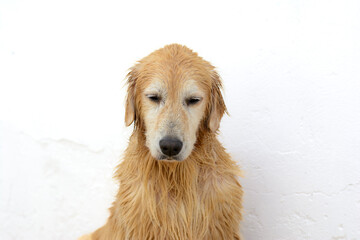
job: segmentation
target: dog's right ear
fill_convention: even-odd
[[[135,69],[135,67],[133,67],[127,75],[127,85],[128,85],[126,102],[125,111],[125,122],[126,126],[130,126],[132,122],[136,121],[135,100],[135,85],[137,77],[137,73]]]

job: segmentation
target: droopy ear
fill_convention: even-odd
[[[223,99],[222,92],[221,94],[222,84],[219,75],[214,70],[212,77],[212,84],[211,95],[210,99],[211,105],[209,118],[208,125],[211,131],[216,132],[220,125],[220,122],[222,117],[224,113],[227,113],[227,111],[225,103]]]
[[[137,74],[134,68],[131,68],[130,71],[127,76],[127,85],[128,85],[126,102],[125,111],[125,122],[126,126],[130,126],[133,121],[135,121],[136,116],[135,105],[135,85],[137,77]]]

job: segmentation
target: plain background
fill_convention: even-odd
[[[128,68],[147,54],[169,43],[185,44],[216,66],[224,81],[226,102],[231,116],[223,117],[220,139],[244,171],[244,219],[241,228],[246,240],[360,239],[360,1],[335,0],[283,1],[258,0],[246,1],[106,1],[64,0],[60,1],[38,0],[0,0],[0,240],[30,239],[35,240],[74,239],[103,225],[108,215],[108,210],[118,187],[112,177],[115,166],[119,163],[132,128],[124,127],[124,81]]]

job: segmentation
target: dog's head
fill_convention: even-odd
[[[126,103],[125,123],[128,127],[134,121],[135,128],[144,132],[146,139],[146,145],[149,149],[152,156],[159,160],[174,160],[181,161],[185,159],[191,154],[200,132],[208,131],[216,132],[226,108],[221,92],[221,82],[219,76],[210,63],[204,60],[187,47],[176,44],[172,44],[156,51],[139,61],[130,71],[128,75],[128,93]]]

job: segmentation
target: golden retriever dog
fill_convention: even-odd
[[[240,239],[239,224],[242,217],[242,188],[237,179],[241,172],[217,138],[217,134],[221,118],[227,110],[221,93],[222,85],[220,78],[213,66],[187,47],[176,44],[171,44],[148,55],[131,68],[127,80],[128,87],[126,105],[125,122],[127,126],[134,124],[134,129],[123,160],[118,166],[115,176],[120,186],[106,224],[91,234],[79,239],[104,240],[122,240],[126,239],[143,240],[193,240],[210,239],[219,240]]]

